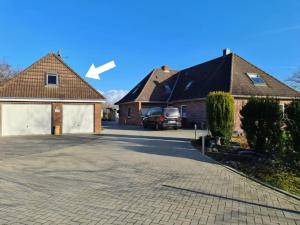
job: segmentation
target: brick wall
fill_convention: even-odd
[[[137,125],[141,125],[141,115],[140,117],[141,103],[139,102],[135,102],[131,103],[123,104],[119,105],[120,114],[119,117],[119,124]],[[130,109],[130,116],[128,116],[128,109]]]
[[[52,129],[52,134],[54,134],[54,130],[56,126],[59,126],[60,128],[60,134],[62,134],[62,128],[63,124],[62,120],[63,110],[63,104],[61,103],[52,103],[52,125],[53,131]]]
[[[101,113],[102,105],[100,103],[96,103],[94,106],[94,133],[96,133],[96,134],[101,132],[102,126],[102,122]]]
[[[179,109],[181,113],[181,106],[186,106],[186,118],[183,118],[183,126],[186,127],[192,127],[195,122],[199,127],[203,127],[207,123],[206,110],[206,105],[204,100],[197,100],[199,101],[181,102],[172,104],[172,106],[180,108]]]

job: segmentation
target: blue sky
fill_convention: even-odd
[[[223,48],[228,48],[280,79],[284,80],[300,67],[300,1],[282,0],[220,1],[178,1],[174,0],[166,1],[159,0],[143,1],[119,1],[111,0],[107,1],[77,0],[26,1],[0,0],[0,57],[10,64],[24,68],[49,52],[55,52],[60,48],[65,61],[83,77],[92,63],[98,66],[114,59],[118,67],[103,74],[100,81],[85,79],[96,88],[105,92],[112,90],[129,90],[153,68],[166,64],[175,69],[181,69],[221,56]]]

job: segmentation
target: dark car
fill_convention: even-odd
[[[144,128],[148,128],[149,127],[157,129],[170,128],[172,128],[177,129],[181,127],[181,119],[179,111],[179,109],[174,107],[167,107],[165,108],[157,107],[155,108],[150,108],[149,110],[143,118],[143,124]]]

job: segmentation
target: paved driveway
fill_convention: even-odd
[[[139,137],[140,131],[126,136],[121,130],[119,136],[116,130],[106,129],[103,135],[97,136],[92,135],[55,137],[51,136],[18,138],[0,138],[0,224],[295,224],[300,224],[300,203],[294,200],[248,180],[211,162],[205,158],[196,150],[192,148],[188,141],[182,139],[145,136]],[[167,130],[163,135],[169,135]]]

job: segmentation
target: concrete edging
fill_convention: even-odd
[[[283,190],[270,185],[257,179],[247,175],[242,172],[239,171],[235,169],[223,164],[208,156],[204,154],[204,155],[200,152],[202,155],[203,156],[212,161],[231,171],[242,176],[251,180],[262,185],[280,193],[288,196],[299,201],[300,201],[300,197]],[[196,149],[200,151],[200,150],[196,148]],[[195,148],[193,145],[192,146]]]

